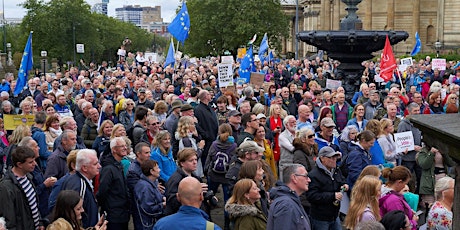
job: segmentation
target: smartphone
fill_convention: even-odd
[[[422,210],[418,210],[415,214],[415,215],[419,216],[424,213]]]

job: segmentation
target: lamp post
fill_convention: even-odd
[[[436,51],[436,56],[438,59],[440,51],[440,50],[442,46],[442,43],[438,40],[434,43],[434,47]]]
[[[298,19],[299,15],[298,14],[299,2],[300,1],[296,0],[296,4],[295,19],[295,59],[298,60],[298,40],[297,35],[299,31],[297,30],[299,30],[298,25]]]
[[[42,62],[43,66],[43,73],[45,77],[46,74],[46,65],[47,51],[41,51]]]
[[[73,55],[73,64],[75,67],[76,63],[76,40],[75,35],[76,37],[75,32],[75,23],[73,23],[73,46],[74,50]]]

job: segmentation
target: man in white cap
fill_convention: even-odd
[[[320,127],[321,131],[316,133],[316,135],[315,140],[318,145],[318,150],[322,149],[323,147],[328,146],[332,147],[335,151],[340,151],[338,139],[337,138],[333,136],[334,129],[336,126],[332,118],[326,117],[321,120]]]
[[[312,227],[312,229],[330,229],[337,230],[342,229],[339,217],[340,202],[343,196],[342,192],[348,190],[348,186],[345,182],[345,178],[343,177],[339,168],[337,168],[337,159],[341,157],[341,153],[328,146],[321,149],[316,160],[316,165],[309,174],[311,180],[307,194],[308,201],[311,203],[310,216]]]

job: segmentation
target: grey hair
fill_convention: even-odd
[[[112,101],[110,100],[105,100],[101,108],[101,111],[105,111],[107,107],[109,104],[112,105],[113,105]]]
[[[90,161],[90,156],[95,156],[97,159],[97,154],[95,150],[91,149],[81,149],[80,151],[79,149],[76,158],[76,162],[75,169],[76,171],[80,171],[81,170],[81,166],[90,164],[91,160]]]
[[[291,182],[291,176],[292,174],[296,174],[298,168],[303,167],[305,166],[298,164],[293,164],[286,166],[283,170],[283,177],[282,179],[283,183],[287,184]]]
[[[295,137],[298,138],[304,138],[309,135],[314,134],[314,132],[309,128],[306,127],[299,130],[296,130]]]
[[[252,97],[252,96],[254,93],[254,91],[252,87],[251,86],[247,86],[243,91],[244,97],[245,95],[247,99],[248,98]]]
[[[358,223],[355,227],[356,230],[385,230],[385,228],[382,223],[378,222],[378,221],[373,220],[371,221],[362,221]]]
[[[357,126],[351,125],[347,126],[342,130],[342,133],[340,137],[340,140],[347,142],[350,142],[351,141],[349,137],[349,133],[353,130],[354,130],[358,131],[356,127]]]
[[[93,94],[94,97],[94,92],[91,90],[86,90],[84,95],[87,96],[90,94]]]
[[[81,104],[81,109],[82,109],[88,106],[92,106],[92,104],[90,102],[86,101]]]
[[[25,137],[24,136],[18,144],[18,146],[24,147],[28,147],[30,142],[31,141],[35,141],[32,137],[26,136]]]
[[[72,130],[67,130],[69,129],[65,130],[64,130],[62,134],[62,139],[60,140],[68,140],[68,137],[70,133],[74,133],[76,136],[77,134],[78,133]]]
[[[446,176],[436,181],[435,190],[435,196],[436,200],[442,199],[442,192],[450,188],[450,183],[455,180],[454,179],[450,177]]]
[[[252,111],[252,112],[256,114],[256,115],[261,113],[264,114],[265,114],[265,106],[260,103],[257,103],[253,106]]]
[[[407,110],[408,110],[410,114],[411,112],[414,108],[420,107],[417,103],[413,102],[411,103],[407,106]]]
[[[118,141],[124,141],[122,142],[126,143],[123,137],[117,137],[113,138],[110,142],[110,149],[112,149],[116,146]]]
[[[295,118],[294,119],[296,118],[292,115],[289,115],[285,117],[283,121],[283,124],[286,128],[287,124],[291,118]]]

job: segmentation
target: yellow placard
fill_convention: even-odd
[[[5,114],[3,115],[4,123],[4,129],[7,130],[15,130],[17,126],[18,126],[22,124],[28,125],[29,127],[33,125],[34,123],[35,115],[11,115]]]
[[[244,56],[246,53],[246,48],[238,48],[237,53],[237,58],[241,59],[245,57]]]

